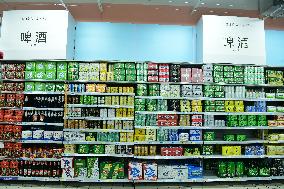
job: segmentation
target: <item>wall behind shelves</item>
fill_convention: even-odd
[[[189,62],[195,62],[196,47],[195,38],[196,31],[194,26],[163,25],[151,24],[140,24],[118,23],[94,22],[77,22],[76,41],[76,45],[75,58],[78,60],[96,60],[100,59],[107,60],[143,61],[148,60],[160,62],[180,62],[184,61]],[[266,30],[266,42],[267,64],[273,66],[284,66],[284,55],[283,51],[284,47],[284,31]]]

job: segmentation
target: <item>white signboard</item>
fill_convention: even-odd
[[[252,18],[229,16],[220,16],[204,15],[198,23],[197,28],[197,61],[207,63],[223,63],[246,64],[257,64],[262,65],[266,64],[265,41],[264,21],[256,18]]]
[[[67,11],[61,10],[15,10],[11,11],[4,11],[1,32],[1,48],[4,52],[4,59],[17,60],[44,59],[73,59],[74,51],[75,23],[71,15]]]

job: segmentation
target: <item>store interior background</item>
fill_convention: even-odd
[[[276,66],[284,65],[284,58],[283,54],[284,44],[284,18],[270,18],[265,15],[265,11],[272,7],[274,0],[228,0],[224,1],[218,0],[125,0],[66,0],[62,1],[58,0],[0,0],[0,11],[7,10],[61,10],[68,9],[77,22],[77,28],[75,40],[75,60],[114,60],[143,61],[147,60],[161,62],[196,62],[196,46],[195,37],[196,35],[195,26],[200,16],[205,14],[210,15],[237,16],[265,18],[266,47],[267,65]]]

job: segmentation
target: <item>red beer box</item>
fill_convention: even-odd
[[[158,120],[157,124],[159,125],[157,126],[177,126],[178,124],[177,120],[167,120],[169,121],[165,120]]]
[[[148,63],[148,70],[158,70],[158,64],[156,63]]]
[[[158,120],[178,120],[178,115],[168,114],[158,114],[157,117],[158,115]]]

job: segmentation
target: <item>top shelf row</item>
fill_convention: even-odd
[[[55,62],[51,61],[23,62],[12,62],[2,61],[1,69],[2,73],[2,80],[5,82],[48,82],[81,83],[96,83],[143,84],[147,83],[160,84],[180,84],[231,85],[259,87],[280,87],[284,85],[283,72],[284,68],[278,68],[244,65],[240,65],[202,64],[179,64],[173,63],[161,64],[149,62],[138,63],[130,62],[109,62],[97,63],[75,62],[65,62],[61,61]]]

